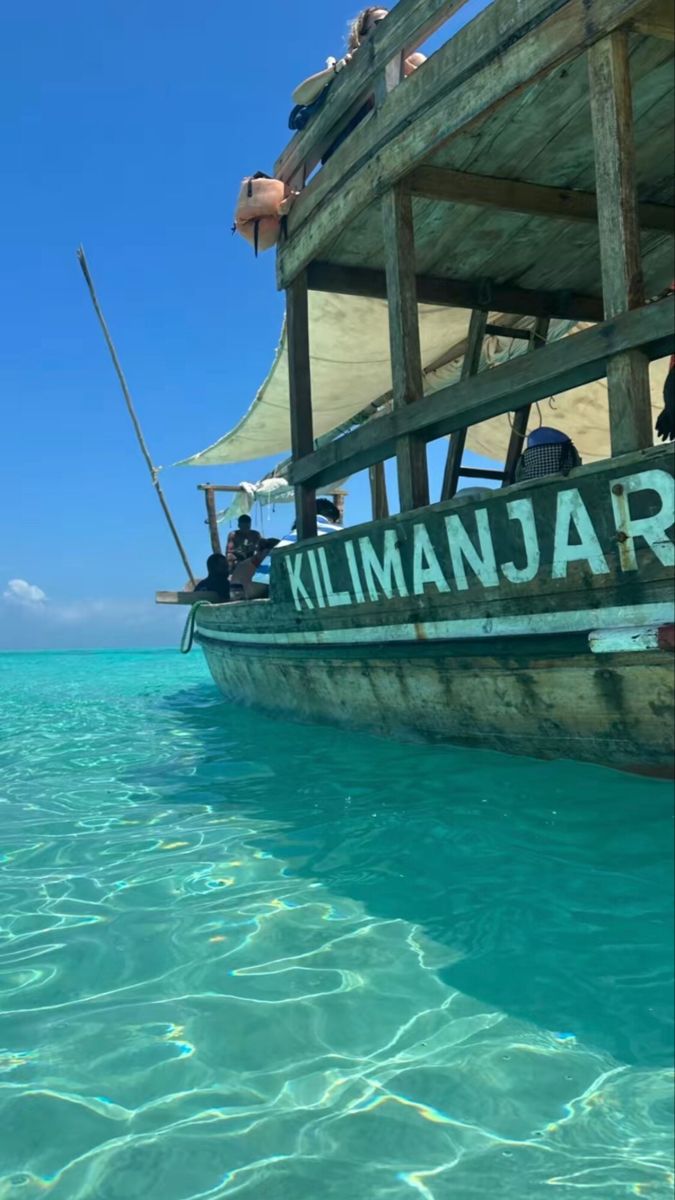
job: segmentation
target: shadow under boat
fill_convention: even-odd
[[[281,722],[224,704],[213,686],[205,683],[166,700],[169,716],[196,739],[199,754],[190,776],[177,782],[174,802],[223,804],[274,823],[274,835],[255,837],[256,847],[285,859],[289,872],[318,881],[331,892],[362,902],[371,915],[419,925],[435,947],[436,968],[449,986],[522,1020],[600,1048],[622,1062],[657,1067],[672,1062],[673,897],[672,870],[672,792],[668,785],[570,761],[550,763],[452,747],[401,745],[362,734]]]

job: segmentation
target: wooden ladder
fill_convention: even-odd
[[[451,435],[441,491],[441,501],[455,497],[460,478],[478,478],[499,480],[504,487],[514,482],[516,468],[522,449],[532,406],[528,405],[514,412],[509,442],[503,471],[462,466],[468,427],[462,428]],[[482,309],[472,309],[467,346],[460,377],[463,381],[477,374],[479,369],[484,340],[488,335],[501,335],[528,341],[528,353],[536,350],[546,343],[550,322],[548,318],[537,317],[531,331],[508,326],[501,326],[488,323],[488,313]]]

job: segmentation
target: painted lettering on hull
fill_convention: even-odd
[[[320,544],[285,554],[281,564],[273,561],[272,594],[280,599],[284,589],[298,612],[435,594],[462,593],[478,588],[488,593],[501,586],[518,588],[544,577],[563,584],[571,578],[591,578],[608,575],[613,568],[620,573],[637,572],[644,557],[637,554],[643,548],[662,566],[674,566],[675,483],[669,471],[654,468],[619,477],[591,476],[586,480],[534,491],[531,496],[499,497],[476,508],[468,505],[451,512],[429,510],[422,521],[416,513],[408,522],[400,518],[394,527],[378,526],[368,536],[327,536]]]

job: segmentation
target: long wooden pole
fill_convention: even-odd
[[[192,583],[196,582],[194,575],[159,482],[158,471],[152,461],[115,348],[98,300],[85,255],[84,249],[81,245],[76,252],[89,291],[93,306],[102,329],[122,391],[124,398],[140,448],[147,465],[153,486],[155,490],[183,564]]]
[[[293,461],[299,460],[314,450],[312,400],[307,276],[303,270],[286,290],[287,306],[287,338],[289,381],[291,437]],[[315,492],[313,488],[301,485],[295,488],[296,515],[298,538],[302,540],[317,535]]]
[[[399,184],[382,195],[380,203],[385,256],[393,398],[393,411],[397,414],[421,401],[423,397],[423,383],[416,284],[413,215],[411,195]],[[415,435],[398,438],[396,450],[400,511],[405,512],[429,504],[429,487],[426,443]]]

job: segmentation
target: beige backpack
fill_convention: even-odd
[[[290,202],[286,186],[281,180],[272,178],[260,171],[242,181],[236,206],[233,230],[241,234],[254,248],[257,257],[258,251],[269,249],[277,243],[283,218],[287,214]]]

